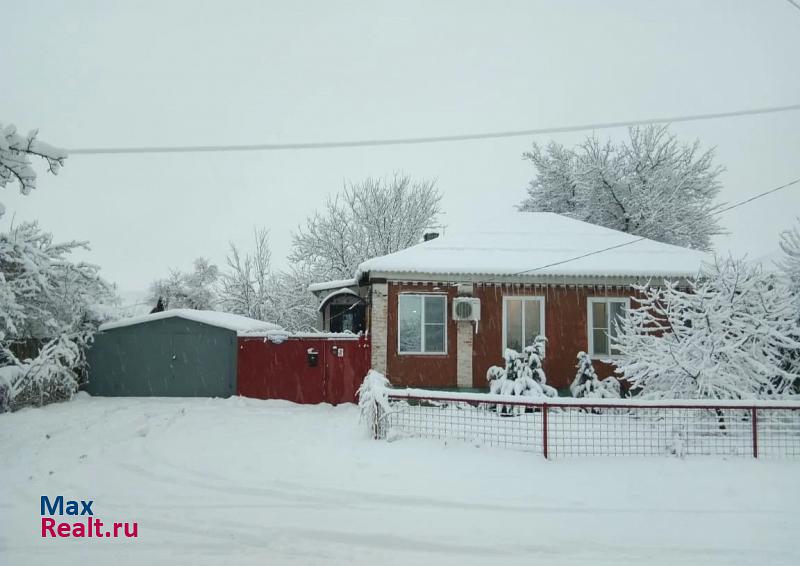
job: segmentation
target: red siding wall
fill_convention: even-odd
[[[473,340],[473,388],[487,388],[486,371],[492,365],[503,365],[502,324],[503,296],[543,296],[545,301],[545,332],[548,342],[544,367],[549,384],[557,388],[567,388],[575,376],[577,352],[588,350],[587,323],[587,298],[592,297],[628,297],[632,292],[628,289],[607,289],[600,287],[585,287],[493,285],[475,285],[473,295],[481,300],[481,320]],[[452,319],[452,300],[456,295],[455,286],[424,284],[390,284],[388,300],[388,345],[387,374],[392,383],[399,386],[424,387],[456,387],[456,324]],[[397,311],[398,295],[402,292],[443,292],[448,294],[447,355],[401,355],[397,353]],[[594,366],[600,378],[613,375],[613,366],[595,361]]]
[[[452,300],[456,295],[456,290],[452,286],[428,284],[398,284],[390,283],[388,293],[388,333],[387,376],[393,385],[413,387],[456,387],[456,324],[451,317]],[[428,354],[420,355],[398,353],[398,295],[403,292],[424,293],[438,293],[447,295],[447,355]]]
[[[474,296],[481,299],[481,320],[473,347],[473,387],[486,387],[486,370],[493,365],[503,365],[502,350],[502,305],[504,296],[543,296],[545,303],[545,334],[548,340],[544,368],[550,385],[557,388],[567,388],[575,377],[577,353],[588,349],[587,320],[587,298],[592,297],[630,297],[630,291],[622,289],[615,290],[587,287],[530,286],[526,288],[511,286],[496,287],[488,286],[476,286]],[[600,378],[612,375],[613,366],[595,360],[594,366]]]

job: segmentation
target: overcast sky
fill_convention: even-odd
[[[355,2],[14,2],[2,0],[0,121],[15,123],[22,131],[38,127],[44,140],[66,148],[116,146],[275,143],[439,135],[534,128],[775,106],[800,103],[800,11],[784,0],[684,1]],[[10,184],[0,194],[9,211],[0,223],[5,230],[11,220],[37,219],[59,239],[89,239],[93,250],[85,255],[125,292],[142,290],[172,267],[186,270],[200,254],[222,265],[229,241],[248,245],[254,226],[270,227],[275,262],[283,264],[294,228],[346,179],[382,176],[398,169],[418,178],[434,177],[444,194],[445,222],[453,228],[479,222],[484,211],[518,204],[535,169],[520,157],[533,141],[575,144],[591,132],[536,137],[392,147],[212,154],[71,156],[57,178],[42,173],[36,193],[22,198]],[[800,111],[779,114],[676,124],[671,129],[683,139],[717,147],[717,162],[724,166],[722,200],[733,202],[800,177]],[[726,214],[722,222],[731,234],[717,239],[717,251],[758,256],[775,252],[778,233],[800,215],[800,185]],[[625,129],[598,132],[619,140]]]

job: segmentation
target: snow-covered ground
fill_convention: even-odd
[[[241,399],[107,399],[82,396],[72,402],[0,416],[0,563],[4,566],[50,564],[70,565],[321,564],[637,564],[788,564],[800,564],[797,534],[800,530],[800,462],[710,458],[607,458],[546,461],[536,454],[424,440],[372,441],[358,426],[355,406],[299,406],[284,402]],[[106,521],[139,521],[139,539],[41,539],[39,503],[42,495],[94,500],[94,514]]]

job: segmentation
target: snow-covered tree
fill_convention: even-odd
[[[592,136],[573,150],[552,142],[545,150],[536,144],[523,156],[534,163],[538,173],[528,187],[528,196],[520,205],[521,210],[554,212],[595,224],[668,243],[703,250],[711,249],[711,236],[721,233],[721,228],[713,214],[717,207],[714,201],[720,190],[719,175],[723,169],[713,164],[714,150],[702,151],[699,143],[681,144],[666,126],[633,127],[629,131],[629,141],[615,145]]]
[[[176,270],[171,271],[169,276],[164,279],[157,280],[151,284],[149,295],[149,302],[155,306],[161,300],[165,309],[177,309],[182,308],[202,310],[213,310],[218,302],[215,289],[219,273],[217,266],[211,263],[208,259],[200,257],[194,260],[193,271],[184,273]]]
[[[227,260],[227,268],[220,276],[220,304],[224,311],[274,323],[292,331],[304,331],[313,330],[317,315],[317,300],[308,289],[309,284],[319,280],[308,265],[301,263],[293,265],[282,271],[276,271],[272,268],[268,229],[255,229],[253,250],[248,253],[242,253],[239,248],[232,244]]]
[[[800,347],[800,333],[790,295],[784,285],[773,275],[764,272],[759,265],[752,265],[740,260],[727,259],[705,269],[698,281],[688,283],[689,289],[681,289],[678,282],[666,282],[659,288],[645,286],[637,287],[638,305],[627,311],[613,340],[621,355],[617,370],[646,397],[659,398],[747,399],[780,397],[791,393],[792,375],[782,367],[783,352]]]
[[[223,310],[256,319],[268,321],[270,306],[270,295],[273,282],[271,267],[271,251],[269,245],[269,231],[263,228],[254,230],[254,245],[252,253],[242,253],[235,244],[230,243],[230,251],[227,257],[227,269],[220,275],[220,299]]]
[[[785,277],[785,281],[794,297],[799,319],[800,317],[800,218],[798,218],[798,225],[786,230],[781,233],[780,246],[783,255],[777,263],[782,272]]]
[[[577,366],[578,370],[574,380],[570,386],[570,391],[573,397],[580,398],[618,398],[622,395],[619,381],[613,377],[609,377],[602,380],[599,379],[593,367],[591,358],[586,352],[580,351],[577,356],[578,362]]]
[[[285,270],[273,274],[273,292],[271,298],[269,320],[282,327],[292,331],[311,331],[315,329],[318,311],[318,299],[308,290],[309,284],[321,280],[308,265],[299,264],[292,266]]]
[[[37,139],[38,130],[34,130],[25,135],[20,135],[14,125],[0,123],[0,188],[5,186],[10,182],[15,182],[19,185],[20,193],[29,194],[36,186],[37,175],[31,163],[31,157],[38,157],[45,160],[51,173],[56,175],[63,166],[67,155],[66,151],[50,145]],[[5,208],[0,202],[0,218],[4,214]]]
[[[490,394],[514,395],[537,398],[558,396],[557,390],[546,384],[546,376],[542,366],[545,355],[546,337],[537,335],[533,344],[524,348],[522,352],[507,348],[504,353],[505,367],[491,366],[487,371],[487,380],[489,384],[489,390]],[[498,412],[502,412],[505,407],[501,404],[497,408]],[[510,413],[510,407],[505,408]]]
[[[370,258],[395,252],[419,243],[425,230],[434,226],[441,211],[441,195],[433,181],[415,181],[405,175],[396,174],[392,177],[384,179],[369,178],[360,183],[346,185],[341,193],[327,200],[323,210],[313,213],[293,236],[293,247],[290,258],[293,262],[307,264],[324,279],[352,278],[359,263]]]
[[[85,351],[98,324],[106,319],[109,306],[117,301],[113,288],[99,276],[97,267],[83,262],[72,262],[69,257],[76,249],[87,248],[86,242],[53,243],[52,235],[41,230],[36,223],[23,223],[0,235],[0,366],[4,366],[0,379],[0,410],[32,404],[39,404],[68,398],[77,390],[85,363]]]
[[[784,281],[792,295],[795,308],[795,319],[800,325],[800,230],[797,225],[782,232],[781,236],[780,245],[783,255],[778,262],[778,266],[781,270],[784,277]],[[800,392],[800,349],[790,349],[785,351],[783,367],[790,373],[795,376],[795,390]],[[800,225],[800,218],[797,223]]]

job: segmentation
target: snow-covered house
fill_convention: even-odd
[[[584,350],[593,357],[599,375],[611,375],[613,367],[600,361],[615,357],[608,341],[616,315],[630,302],[633,284],[657,284],[665,278],[684,280],[696,276],[702,263],[709,259],[705,253],[645,239],[627,245],[635,236],[550,213],[513,212],[505,215],[503,223],[489,223],[461,233],[453,232],[398,252],[362,262],[354,279],[311,285],[311,289],[320,299],[320,325],[322,330],[340,329],[340,318],[351,317],[350,326],[363,325],[371,335],[372,367],[386,374],[394,384],[425,387],[486,388],[486,370],[493,365],[501,365],[505,348],[522,349],[541,333],[548,338],[544,368],[551,386],[567,388],[575,374],[576,353]]]

